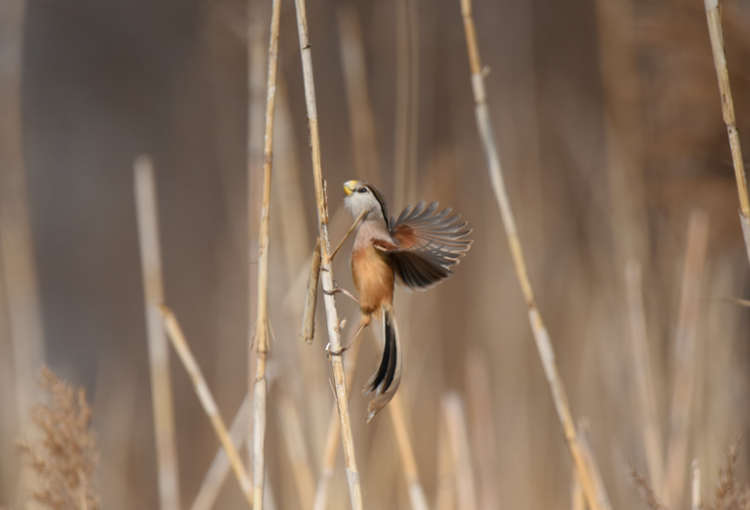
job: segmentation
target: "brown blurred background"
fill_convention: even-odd
[[[271,2],[228,0],[3,0],[0,50],[11,56],[2,59],[2,195],[6,224],[23,224],[9,204],[28,212],[31,240],[29,290],[37,289],[45,361],[56,373],[88,389],[100,448],[99,486],[104,509],[158,508],[146,333],[133,190],[133,160],[143,152],[153,156],[157,181],[166,299],[177,315],[226,420],[231,421],[248,387],[248,330],[253,325],[259,201],[257,161],[248,163],[248,143],[262,143],[262,129],[247,127],[265,108],[264,76],[249,71],[248,45],[266,51]],[[614,508],[636,508],[640,498],[628,478],[628,465],[648,473],[626,303],[625,262],[636,259],[643,268],[643,293],[656,401],[665,446],[669,440],[677,321],[689,215],[696,207],[706,212],[711,229],[701,287],[685,480],[693,457],[702,462],[704,492],[709,492],[730,439],[748,433],[748,312],[723,298],[749,296],[747,263],[738,216],[738,200],[701,0],[535,0],[519,2],[476,0],[475,15],[496,134],[511,199],[541,311],[550,332],[575,419],[587,418],[592,445]],[[343,180],[365,176],[386,193],[393,214],[421,197],[454,207],[473,228],[474,245],[451,279],[425,294],[397,293],[397,313],[406,348],[402,387],[421,480],[431,505],[438,489],[438,437],[441,396],[454,389],[466,400],[480,508],[569,508],[572,467],[536,350],[489,181],[475,123],[465,40],[458,0],[321,0],[307,4],[321,131],[323,173],[327,181],[334,243],[351,221],[340,209]],[[316,343],[308,347],[298,339],[305,273],[315,236],[315,212],[294,4],[282,3],[278,104],[271,223],[271,343],[267,482],[277,509],[312,508],[297,496],[276,407],[280,394],[291,395],[299,413],[314,476],[318,477],[326,427],[333,403],[323,315],[319,313]],[[388,410],[366,426],[366,398],[358,391],[377,363],[367,338],[351,398],[357,452],[367,508],[409,508]],[[5,257],[0,320],[0,504],[20,508],[18,437],[25,433],[16,390],[30,375],[18,365],[15,267]],[[178,358],[171,357],[183,508],[192,502],[218,444]],[[357,166],[341,56],[340,13],[355,13],[361,27],[377,157]],[[725,40],[741,138],[750,132],[750,3],[734,0],[724,4]],[[476,374],[490,395],[491,438],[481,436],[471,379]],[[235,480],[229,478],[215,508],[245,508]],[[340,459],[329,508],[349,508]],[[335,280],[352,289],[346,255],[334,263]],[[400,27],[405,5],[412,11],[411,46]],[[340,314],[356,325],[357,308],[340,297]],[[248,76],[260,83],[260,103],[250,103]]]

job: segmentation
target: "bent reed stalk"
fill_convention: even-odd
[[[486,157],[491,183],[500,211],[514,266],[528,310],[529,320],[560,423],[584,492],[590,510],[605,510],[609,508],[598,496],[594,481],[594,470],[582,450],[570,410],[564,386],[555,361],[555,356],[548,332],[540,314],[531,284],[515,222],[504,181],[487,101],[484,79],[473,18],[471,0],[460,0],[471,70],[472,87],[474,96],[476,121]]]

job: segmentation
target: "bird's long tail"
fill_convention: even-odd
[[[367,383],[363,393],[375,392],[375,398],[368,404],[368,422],[392,399],[399,385],[402,371],[402,357],[400,341],[396,322],[393,312],[389,307],[384,307],[382,320],[384,333],[384,346],[381,361],[377,370]]]

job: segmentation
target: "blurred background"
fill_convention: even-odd
[[[21,458],[14,442],[27,433],[30,392],[43,360],[58,374],[87,389],[100,450],[99,489],[104,509],[158,508],[157,476],[143,294],[133,187],[133,162],[141,153],[152,156],[157,181],[166,301],[175,312],[227,423],[236,414],[252,376],[248,337],[254,325],[263,130],[270,0],[207,0],[4,0],[0,8],[0,244],[0,505],[22,507]],[[628,475],[629,465],[647,477],[677,449],[685,458],[673,471],[685,494],[671,507],[687,507],[690,461],[699,459],[704,493],[710,493],[730,439],[748,434],[749,313],[725,298],[749,296],[748,265],[738,218],[738,199],[701,0],[530,0],[519,2],[476,0],[474,8],[496,138],[532,282],[551,337],[574,417],[586,424],[604,484],[615,509],[642,505]],[[328,185],[332,243],[340,239],[352,220],[341,208],[344,180],[364,177],[384,191],[393,214],[423,198],[453,207],[473,227],[473,247],[448,281],[425,293],[396,293],[396,313],[406,349],[402,395],[422,486],[431,505],[450,508],[451,468],[444,455],[442,399],[449,393],[463,401],[478,508],[570,508],[573,469],[533,339],[478,138],[459,0],[319,0],[307,5],[321,135],[323,173]],[[312,509],[312,502],[292,473],[282,402],[291,403],[303,432],[308,479],[318,480],[333,397],[322,304],[312,347],[298,339],[309,260],[316,234],[315,206],[294,3],[282,2],[271,221],[270,318],[267,485],[275,509]],[[367,508],[411,508],[388,409],[366,425],[366,402],[359,391],[380,358],[365,338],[350,397],[358,464]],[[218,443],[183,367],[174,355],[171,362],[182,507],[193,502]],[[750,2],[731,0],[723,4],[725,43],[741,138],[750,131]],[[676,339],[690,218],[708,227],[705,264],[698,264],[698,312],[687,321],[695,340],[687,348]],[[639,387],[646,367],[660,445],[649,459]],[[636,354],[627,290],[643,297],[647,362]],[[338,461],[328,508],[349,508],[342,458]],[[229,477],[215,508],[246,508],[235,480]],[[332,267],[338,284],[352,290],[348,264],[350,240]],[[357,307],[343,296],[336,301],[350,328],[358,322]],[[642,286],[626,285],[625,266],[640,265]],[[748,459],[745,447],[738,463],[743,473]]]

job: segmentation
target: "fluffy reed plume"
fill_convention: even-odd
[[[42,370],[39,384],[48,401],[35,405],[31,412],[31,420],[41,433],[40,439],[33,441],[20,441],[20,449],[29,457],[31,468],[37,473],[39,486],[31,493],[31,498],[47,508],[54,510],[95,510],[99,508],[99,500],[93,481],[98,459],[98,453],[95,436],[90,429],[91,411],[83,388],[75,389],[60,379],[46,365]]]
[[[730,445],[723,464],[719,467],[718,480],[714,493],[714,501],[710,504],[702,504],[703,510],[746,510],[750,509],[750,489],[747,485],[741,486],[736,479],[736,474],[735,470],[740,443],[740,439],[736,439]]]
[[[644,503],[649,509],[656,510],[666,509],[666,506],[662,505],[655,493],[654,489],[646,478],[642,474],[631,467],[629,470],[629,475],[632,481],[640,493]]]

